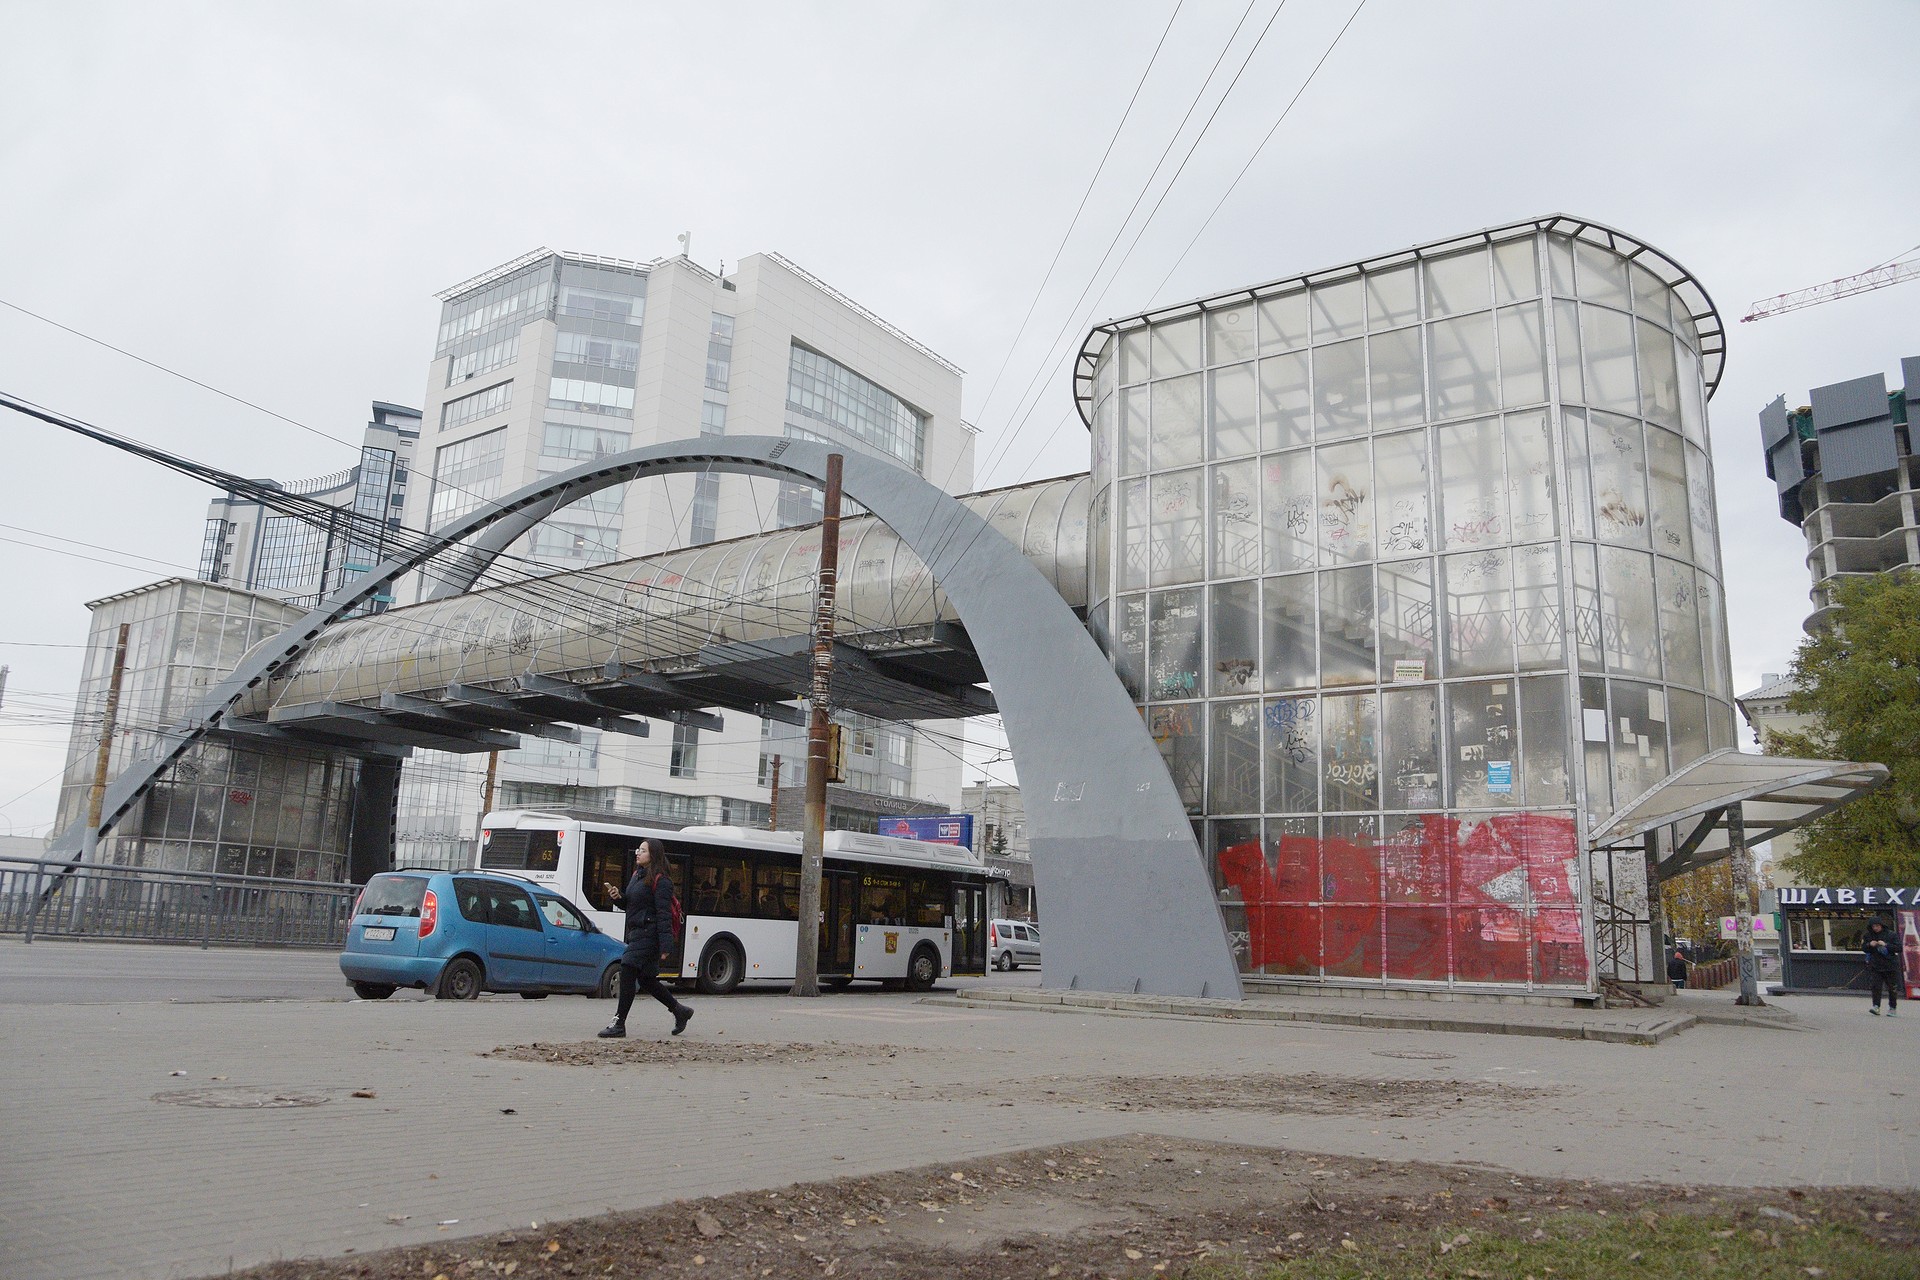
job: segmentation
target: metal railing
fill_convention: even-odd
[[[85,938],[174,943],[335,948],[343,946],[357,887],[353,885],[225,874],[211,871],[178,871],[43,859],[0,857],[0,935],[19,934],[30,944],[36,937]]]

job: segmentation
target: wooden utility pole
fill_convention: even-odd
[[[476,823],[476,833],[475,866],[478,866],[485,832],[485,817],[494,807],[498,766],[500,753],[496,750],[489,752],[483,787],[482,803]]]
[[[95,771],[88,802],[88,819],[83,846],[83,858],[90,856],[96,848],[110,763],[111,751],[126,662],[130,624],[123,623],[119,626],[98,742]]]
[[[782,758],[780,754],[775,754],[771,759],[771,782],[769,831],[778,831],[778,811],[781,780]]]
[[[818,964],[821,912],[821,887],[829,768],[829,707],[842,481],[843,455],[834,452],[828,458],[812,656],[812,675],[796,955],[796,976],[790,995],[813,997],[819,995]]]

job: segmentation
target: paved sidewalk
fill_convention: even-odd
[[[1038,1011],[1090,1011],[1137,1015],[1164,1015],[1226,1021],[1311,1023],[1380,1029],[1514,1035],[1645,1045],[1654,1045],[1701,1022],[1698,1012],[1669,1005],[1650,1009],[1611,1009],[1463,1001],[1385,1000],[1361,996],[1250,994],[1242,1001],[1034,989],[981,988],[965,987],[946,1003],[964,1007],[1009,1007]]]
[[[859,991],[805,1003],[775,994],[701,1000],[687,1040],[712,1049],[733,1044],[834,1046],[850,1056],[713,1064],[690,1061],[647,1008],[634,1025],[680,1057],[656,1066],[576,1067],[481,1056],[497,1046],[590,1038],[608,1015],[605,1003],[561,997],[543,1001],[28,1004],[7,1008],[0,1059],[0,1275],[16,1280],[110,1276],[195,1277],[281,1256],[326,1255],[498,1230],[694,1196],[872,1172],[1128,1132],[1153,1132],[1379,1158],[1460,1161],[1546,1176],[1726,1184],[1920,1187],[1920,1122],[1912,1119],[1920,1020],[1871,1019],[1853,1001],[1784,1001],[1825,1044],[1756,1028],[1703,1025],[1653,1046],[1281,1021],[1106,1016],[1087,1009],[1034,1017],[1009,1005],[943,1008],[903,995]],[[1392,1081],[1457,1080],[1497,1086],[1496,1097],[1409,1116],[1388,1103],[1328,1112],[1124,1108],[1110,1094],[1120,1078],[1315,1074],[1360,1082],[1390,1100]],[[312,1101],[291,1108],[207,1109],[161,1100],[169,1092],[245,1088]]]

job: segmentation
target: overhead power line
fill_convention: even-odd
[[[171,376],[180,379],[240,405],[268,415],[306,432],[357,450],[360,446],[211,385],[190,376],[4,299],[0,299],[0,305]]]
[[[976,411],[976,416],[983,416],[1015,351],[1059,263],[1093,191],[1109,160],[1181,10],[1183,0],[1176,4],[1088,183],[1067,226],[990,386]]]

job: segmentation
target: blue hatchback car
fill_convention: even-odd
[[[400,987],[422,988],[442,999],[475,999],[484,991],[518,993],[530,999],[556,992],[611,996],[616,989],[622,942],[601,931],[568,900],[518,878],[493,873],[417,870],[382,873],[370,879],[355,905],[339,967],[356,994],[365,999],[386,999]]]

